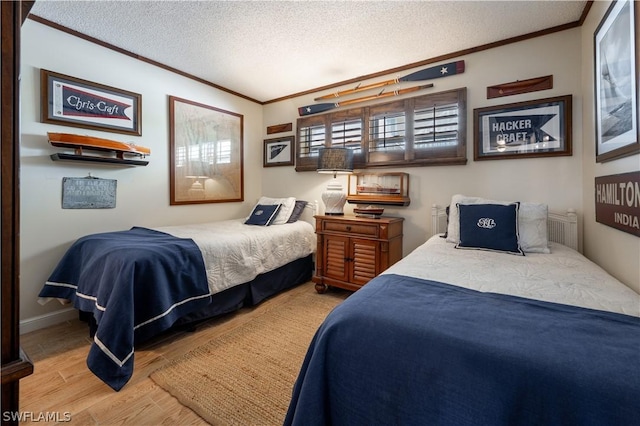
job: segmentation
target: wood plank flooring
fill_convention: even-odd
[[[78,320],[70,321],[26,334],[21,336],[21,345],[34,362],[34,373],[20,381],[20,411],[24,417],[20,424],[101,425],[205,425],[204,420],[154,383],[149,377],[152,372],[176,358],[241,325],[267,310],[274,309],[299,292],[314,292],[314,283],[308,282],[273,297],[256,306],[210,320],[198,326],[195,332],[183,331],[170,331],[148,342],[136,350],[133,376],[120,392],[115,392],[90,372],[85,363],[91,342],[86,324]],[[351,292],[332,288],[323,297],[346,298]]]

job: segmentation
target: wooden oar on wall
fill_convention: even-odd
[[[385,86],[402,82],[421,81],[444,77],[463,73],[465,69],[465,64],[464,60],[460,60],[431,67],[420,70],[405,76],[366,85],[363,86],[359,85],[354,88],[322,96],[314,99],[316,101],[329,99]]]
[[[385,92],[384,89],[377,94],[333,103],[322,103],[305,106],[298,108],[299,114],[301,116],[305,116],[327,111],[339,107],[381,98],[400,95],[424,89],[433,87],[432,83],[424,85],[411,87],[409,88]]]

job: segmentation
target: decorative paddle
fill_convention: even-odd
[[[433,84],[428,84],[424,85],[418,86],[398,90],[385,92],[384,89],[377,94],[367,96],[334,103],[323,103],[305,106],[298,108],[299,114],[301,116],[310,115],[326,111],[343,106],[344,106],[390,96],[396,96],[428,88],[433,87]]]
[[[388,85],[395,84],[400,82],[419,81],[428,80],[463,73],[465,68],[465,64],[464,60],[457,61],[436,66],[423,69],[402,77],[370,84],[363,86],[359,85],[354,88],[319,97],[314,99],[316,101],[334,98]]]

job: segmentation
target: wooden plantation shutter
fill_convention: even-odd
[[[396,101],[394,102],[385,104],[378,106],[373,106],[369,108],[369,122],[368,164],[398,161],[404,161],[406,148],[408,139],[407,128],[406,101]]]
[[[305,171],[316,170],[317,166],[319,149],[324,147],[326,143],[327,132],[326,127],[326,115],[320,115],[318,116],[302,118],[297,120],[297,128],[298,138],[296,154],[296,171]]]
[[[364,124],[364,109],[360,108],[337,112],[329,115],[331,130],[330,147],[341,147],[353,150],[354,156],[354,166],[357,168],[365,167],[364,144],[364,135],[365,131]]]
[[[428,97],[416,98],[413,109],[413,131],[414,135],[413,152],[413,159],[420,161],[450,162],[455,163],[463,160],[466,164],[466,89],[459,89],[441,93]]]

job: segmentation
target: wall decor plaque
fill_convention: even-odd
[[[553,88],[553,75],[548,75],[546,76],[500,84],[487,87],[487,99],[514,95],[537,91],[549,89]]]
[[[282,124],[269,126],[267,128],[267,134],[281,133],[284,132],[292,131],[292,123],[286,123]]]
[[[595,177],[595,207],[596,221],[603,224],[614,228],[640,237],[640,171],[614,175]]]
[[[83,178],[64,177],[62,183],[62,209],[96,209],[115,208],[116,204],[116,198],[117,180],[111,179],[103,179],[90,176]]]

